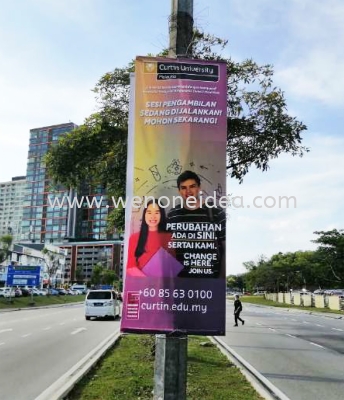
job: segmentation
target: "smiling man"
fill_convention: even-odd
[[[183,200],[182,204],[170,210],[168,214],[167,228],[172,234],[172,240],[168,246],[175,248],[177,260],[184,266],[183,270],[179,273],[178,277],[196,277],[203,278],[207,277],[211,278],[224,277],[226,273],[225,254],[226,216],[225,212],[213,204],[204,204],[200,198],[201,188],[201,181],[199,176],[193,171],[185,171],[177,178],[177,184],[179,193]]]

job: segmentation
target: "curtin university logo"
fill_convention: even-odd
[[[178,79],[185,80],[194,80],[201,81],[218,82],[219,78],[219,69],[218,65],[206,64],[187,63],[179,62],[157,62],[157,79],[160,80]]]

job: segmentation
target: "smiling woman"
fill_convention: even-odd
[[[143,211],[141,226],[140,231],[135,233],[130,237],[129,244],[127,269],[127,273],[131,275],[140,275],[144,276],[142,270],[155,254],[162,248],[174,255],[173,250],[169,249],[168,245],[172,235],[166,231],[166,220],[164,208],[160,207],[158,200],[152,200],[147,203],[147,207]]]

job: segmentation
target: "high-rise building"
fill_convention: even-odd
[[[21,239],[21,229],[23,210],[23,204],[26,187],[26,176],[19,176],[17,177],[13,177],[11,181],[0,183],[0,236],[8,234],[13,235],[13,241],[16,242]]]
[[[62,185],[53,185],[48,175],[44,161],[44,157],[51,146],[57,142],[60,137],[76,128],[74,123],[63,124],[31,129],[27,168],[27,189],[24,201],[21,242],[25,243],[29,242],[33,245],[52,243],[66,249],[68,262],[64,273],[67,280],[81,279],[89,283],[92,274],[93,266],[100,263],[106,268],[114,270],[117,276],[121,277],[122,240],[114,240],[114,235],[106,233],[107,217],[108,213],[113,207],[106,198],[106,188],[100,185],[91,185],[85,182],[79,187],[79,191],[63,187]],[[77,277],[77,271],[82,275]],[[74,203],[73,207],[69,206]]]
[[[113,235],[107,233],[107,217],[109,213],[113,208],[113,206],[106,196],[106,188],[101,185],[92,185],[85,182],[79,189],[78,198],[79,204],[81,204],[80,208],[76,210],[75,217],[75,228],[74,233],[76,238],[81,238],[91,240],[108,240],[113,239]]]
[[[52,187],[52,183],[47,174],[44,158],[48,150],[60,137],[76,128],[75,123],[68,123],[32,129],[30,131],[30,137],[27,167],[27,193],[25,197],[22,224],[22,240],[26,241],[42,243],[61,243],[67,234],[69,210],[67,205],[60,207],[51,207],[47,197],[52,195],[57,197],[68,196],[70,191],[62,186]]]

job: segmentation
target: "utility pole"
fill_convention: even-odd
[[[171,15],[169,21],[169,36],[170,40],[169,49],[169,57],[191,57],[192,53],[193,31],[193,0],[171,0],[172,4]]]
[[[181,332],[176,332],[166,335],[162,334],[156,335],[155,360],[154,387],[154,393],[153,400],[186,400],[187,364],[187,343],[188,339],[186,334]],[[191,57],[192,53],[193,29],[193,0],[172,0],[172,7],[169,28],[170,39],[169,54],[170,57]]]

